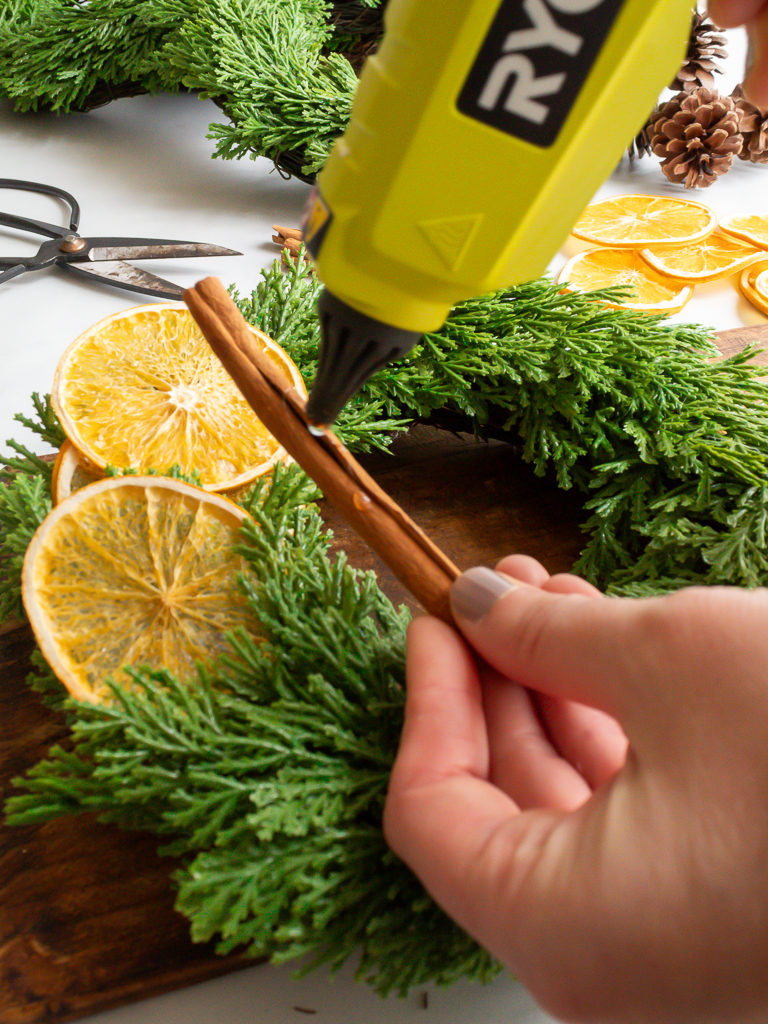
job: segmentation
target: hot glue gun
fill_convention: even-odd
[[[315,425],[332,423],[345,403],[377,369],[408,352],[423,334],[439,329],[456,302],[541,276],[587,203],[610,172],[683,61],[692,15],[691,0],[391,0],[385,14],[385,34],[379,50],[364,66],[347,130],[335,145],[321,174],[302,230],[325,290],[319,302],[322,342],[318,372],[306,409]]]

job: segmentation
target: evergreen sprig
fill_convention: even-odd
[[[24,556],[36,530],[51,509],[49,474],[40,468],[36,473],[20,472],[7,484],[0,483],[0,623],[9,619],[23,620],[24,614],[21,596],[21,576]]]
[[[57,449],[63,444],[66,436],[50,403],[50,396],[41,396],[37,393],[33,393],[31,398],[36,418],[30,418],[22,414],[15,414],[14,419],[28,429],[39,436],[44,443],[52,448]],[[53,467],[16,440],[10,439],[5,442],[20,458],[3,458],[0,462],[0,484],[7,481],[10,474],[30,472],[44,474],[50,479]]]
[[[0,623],[8,619],[23,619],[20,580],[24,556],[35,531],[51,508],[50,487],[53,467],[16,440],[9,439],[6,443],[17,456],[0,457]],[[39,436],[44,443],[58,449],[66,438],[47,396],[41,398],[39,394],[33,393],[32,400],[35,416],[31,418],[17,413],[14,419]]]
[[[181,85],[201,91],[202,95],[221,99],[231,124],[211,126],[210,138],[216,140],[216,155],[229,159],[250,155],[267,155],[278,161],[282,153],[300,151],[304,156],[301,174],[309,177],[322,167],[333,142],[346,128],[357,80],[353,69],[343,55],[325,50],[332,31],[326,20],[327,5],[321,0],[252,0],[206,0],[163,47],[162,62],[173,68]]]
[[[165,39],[194,9],[194,0],[91,0],[87,4],[76,0],[7,0],[0,15],[0,96],[13,100],[18,110],[50,109],[56,111],[86,110],[124,95],[178,88],[171,77],[159,71],[156,56]]]

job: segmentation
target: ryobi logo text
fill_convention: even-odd
[[[555,140],[582,86],[600,51],[624,0],[503,0],[463,87],[457,105],[461,112],[507,133],[541,146],[551,145]]]

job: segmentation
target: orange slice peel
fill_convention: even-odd
[[[739,239],[764,251],[768,249],[768,215],[761,215],[750,214],[746,215],[734,215],[721,219],[719,226],[720,231]]]
[[[70,440],[66,439],[59,451],[54,464],[51,485],[52,504],[56,505],[76,491],[102,477],[102,473],[83,458]]]
[[[744,270],[739,279],[738,286],[742,296],[764,315],[768,317],[768,262],[764,261]]]
[[[694,283],[703,283],[718,280],[739,272],[765,258],[765,252],[733,236],[716,231],[705,238],[697,241],[640,250],[640,256],[657,272],[667,277]]]

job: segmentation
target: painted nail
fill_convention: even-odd
[[[477,621],[485,615],[500,597],[512,590],[517,588],[518,584],[510,578],[485,567],[476,567],[465,572],[452,584],[450,598],[453,611],[458,615],[472,621]]]

